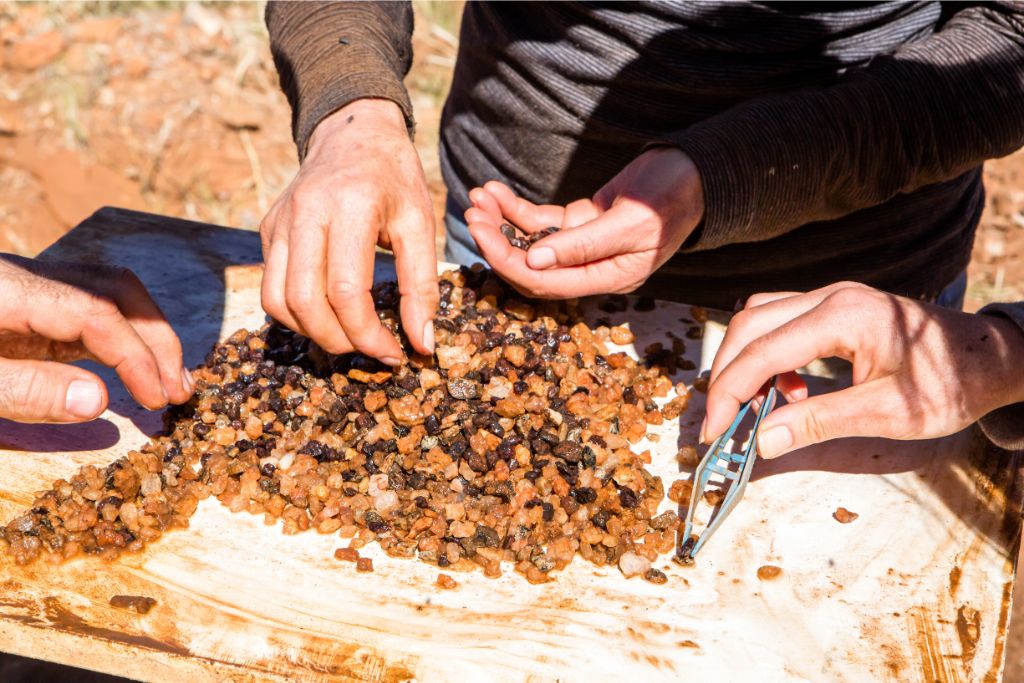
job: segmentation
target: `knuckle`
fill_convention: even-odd
[[[56,413],[60,407],[45,375],[31,364],[10,364],[0,372],[0,414],[9,415],[22,418],[35,419]]]
[[[272,290],[268,287],[264,286],[261,290],[261,304],[265,312],[274,318],[279,319],[285,308],[279,296]]]
[[[0,415],[11,415],[16,407],[20,402],[15,394],[18,388],[21,384],[17,365],[5,363],[0,368]]]
[[[722,403],[725,398],[735,398],[726,383],[722,381],[722,375],[721,375],[709,384],[706,393],[706,406],[716,406]]]
[[[327,298],[332,307],[338,308],[342,308],[350,305],[359,298],[363,291],[359,286],[350,280],[340,279],[336,279],[331,281],[328,285]]]
[[[425,303],[431,303],[436,304],[439,300],[439,288],[436,280],[426,280],[417,282],[410,287],[406,287],[400,288],[400,293],[402,297],[408,297],[419,300]]]
[[[771,299],[770,295],[767,293],[756,293],[747,298],[744,304],[744,309],[750,309],[761,305]]]
[[[854,282],[844,282],[836,284],[835,289],[827,296],[827,300],[833,305],[838,307],[859,306],[863,305],[870,297],[870,291],[864,286]]]
[[[599,246],[594,235],[585,230],[579,230],[579,234],[576,238],[575,248],[570,250],[570,256],[576,256],[581,262],[588,262],[596,260],[599,252]]]
[[[290,291],[287,296],[287,304],[289,309],[298,317],[305,317],[313,313],[316,307],[316,296],[311,292],[304,289]]]
[[[361,176],[356,178],[347,179],[337,192],[333,193],[330,198],[343,210],[343,215],[374,216],[394,210],[399,204],[400,198],[388,193],[394,191],[393,184],[386,184],[374,177],[367,178]],[[318,202],[322,204],[326,193],[318,193],[319,197]],[[388,189],[382,189],[386,185]]]
[[[83,308],[87,315],[89,323],[107,324],[113,319],[121,318],[122,316],[119,308],[112,298],[104,295],[90,292],[81,292],[85,298],[85,302]]]
[[[858,308],[864,306],[864,300],[861,293],[851,289],[839,289],[828,295],[823,302],[823,306],[831,311],[846,311],[854,308]]]
[[[292,189],[285,200],[288,207],[294,211],[301,211],[311,204],[315,204],[318,200],[319,192],[316,187],[306,184],[302,184]]]
[[[819,443],[827,440],[831,438],[829,421],[818,411],[814,410],[804,410],[801,422],[801,427],[806,443]]]
[[[843,280],[833,284],[832,287],[838,290],[849,289],[864,291],[870,291],[870,288],[862,283],[850,280]]]
[[[728,330],[735,336],[742,339],[747,337],[754,323],[755,314],[749,309],[744,309],[734,314],[728,325]]]

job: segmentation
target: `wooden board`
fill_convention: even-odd
[[[231,514],[213,499],[202,503],[189,530],[171,533],[143,553],[107,566],[93,559],[20,568],[0,557],[0,650],[153,681],[288,680],[668,680],[995,681],[1000,678],[1020,526],[1017,456],[989,448],[971,431],[941,440],[908,444],[864,439],[839,442],[758,465],[742,504],[701,554],[697,567],[685,569],[661,560],[670,582],[657,586],[578,560],[552,583],[534,587],[512,572],[495,581],[477,574],[457,575],[462,587],[449,593],[433,587],[438,570],[416,561],[387,558],[372,546],[376,574],[358,574],[331,558],[340,539],[311,532],[290,537],[246,514]],[[197,364],[217,338],[261,323],[259,249],[256,234],[105,208],[46,251],[46,258],[99,261],[132,267],[150,288],[183,339],[189,365]],[[89,463],[106,464],[143,441],[160,426],[159,416],[138,409],[107,371],[112,408],[94,423],[76,426],[29,426],[0,422],[0,517],[5,521],[31,503],[35,491]],[[698,392],[679,424],[657,428],[653,470],[668,483],[683,476],[673,457],[678,443],[695,443],[704,397]],[[684,331],[689,307],[660,302],[654,312],[612,315],[631,324],[640,349],[669,330]],[[107,600],[116,593],[155,597],[157,606],[146,617],[111,608]],[[852,524],[838,524],[831,515],[840,504],[860,515]],[[769,563],[783,568],[776,580],[760,581],[756,569]],[[699,364],[700,342],[691,342],[686,356]]]

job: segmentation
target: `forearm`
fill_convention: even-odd
[[[323,119],[355,100],[370,98],[393,101],[402,113],[408,130],[412,134],[414,123],[411,102],[402,81],[411,64],[412,9],[409,2],[269,2],[266,9],[266,21],[270,35],[271,48],[279,74],[282,88],[291,103],[293,135],[301,158],[305,157],[313,131]]]
[[[708,211],[700,232],[685,245],[690,250],[708,249],[732,243],[768,239],[805,224],[841,216],[929,184],[951,179],[990,158],[1006,155],[1024,143],[1024,11],[1018,6],[989,6],[964,8],[938,33],[847,73],[834,86],[749,101],[667,138],[692,157],[701,174]]]

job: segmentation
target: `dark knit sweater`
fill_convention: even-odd
[[[701,171],[706,203],[706,219],[684,248],[652,278],[686,301],[728,308],[753,291],[810,289],[838,279],[852,279],[913,297],[932,297],[966,267],[983,200],[980,163],[1024,145],[1024,6],[1019,4],[873,3],[492,3],[466,4],[453,83],[442,121],[443,175],[458,205],[467,206],[466,190],[490,179],[501,179],[531,201],[559,203],[590,195],[651,143],[668,142],[686,150]],[[273,51],[294,112],[295,138],[302,151],[318,120],[356,98],[380,96],[399,103],[412,129],[413,113],[402,80],[411,62],[412,14],[407,3],[271,3],[266,7]]]
[[[591,195],[650,144],[669,143],[689,153],[701,173],[706,206],[705,219],[681,250],[648,281],[677,300],[726,308],[756,291],[812,289],[841,279],[855,280],[903,295],[931,299],[966,267],[983,202],[980,165],[986,159],[1005,155],[1024,144],[1024,3],[727,2],[533,3],[468,2],[465,8],[453,84],[442,119],[441,155],[444,178],[456,203],[465,209],[468,189],[498,178],[533,202],[562,203]],[[355,99],[371,97],[396,101],[413,131],[412,105],[401,81],[411,65],[412,10],[406,2],[270,2],[266,14],[275,61],[292,108],[294,134],[301,156],[318,121]]]

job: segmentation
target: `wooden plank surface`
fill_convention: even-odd
[[[1018,456],[992,449],[970,431],[945,439],[911,444],[862,439],[834,443],[775,461],[759,462],[743,502],[690,569],[660,560],[670,580],[663,587],[624,578],[614,568],[597,568],[579,559],[552,583],[534,587],[510,571],[495,581],[476,574],[456,575],[462,586],[450,592],[434,588],[437,569],[415,561],[389,558],[371,545],[376,573],[363,575],[331,558],[340,539],[311,532],[291,537],[247,514],[231,514],[212,499],[201,504],[189,530],[170,533],[144,552],[109,565],[90,559],[20,568],[0,557],[0,650],[146,680],[373,680],[670,680],[997,681],[1000,677],[1020,527]],[[260,324],[258,242],[256,234],[105,208],[45,252],[45,258],[96,261],[132,267],[150,288],[184,341],[187,363],[195,366],[219,337]],[[0,421],[0,517],[4,522],[32,502],[33,493],[87,463],[107,464],[160,428],[160,418],[136,407],[110,372],[101,372],[111,388],[111,409],[89,426],[26,426]],[[694,443],[704,398],[696,392],[680,423],[652,429],[653,471],[667,482],[690,475],[675,464],[676,443]],[[660,302],[654,312],[613,314],[632,326],[638,348],[685,328],[689,307]],[[154,597],[158,605],[144,617],[107,604],[115,593]],[[844,526],[831,517],[837,505],[860,513],[858,520]],[[778,579],[760,580],[756,570],[767,563],[783,568]],[[686,356],[699,364],[699,342],[692,342]]]

